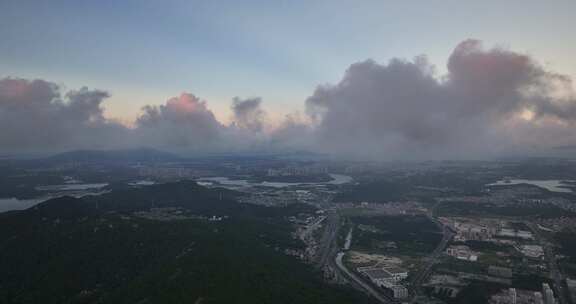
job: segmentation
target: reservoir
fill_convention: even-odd
[[[197,180],[198,184],[206,186],[212,186],[216,185],[227,186],[231,188],[239,188],[259,186],[278,188],[282,188],[286,187],[304,185],[339,185],[348,183],[352,181],[352,177],[346,175],[336,174],[329,174],[332,180],[325,182],[300,182],[302,183],[294,182],[251,182],[245,179],[231,179],[227,177],[212,177],[202,178]]]
[[[503,186],[510,185],[527,184],[534,185],[547,190],[554,192],[558,192],[569,193],[574,192],[569,188],[567,188],[568,184],[561,180],[538,180],[516,179],[512,179],[508,180],[501,180],[494,183],[488,184],[485,186]]]

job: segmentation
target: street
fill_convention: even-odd
[[[433,267],[436,263],[438,259],[442,254],[448,244],[454,235],[450,228],[444,225],[433,217],[431,213],[428,217],[442,229],[443,237],[439,244],[429,256],[425,259],[425,264],[413,278],[411,282],[414,294],[417,295],[421,294],[421,285],[426,279],[429,275]]]

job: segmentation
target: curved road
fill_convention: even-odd
[[[387,297],[359,278],[353,273],[349,271],[343,263],[342,258],[343,260],[344,252],[339,252],[336,256],[335,260],[336,264],[340,271],[346,274],[346,276],[353,280],[357,284],[382,303],[387,303],[385,304],[393,303],[397,303],[389,297]]]
[[[359,289],[364,290],[376,298],[379,302],[387,304],[396,303],[393,299],[388,297],[364,281],[346,268],[342,261],[344,253],[340,252],[336,241],[340,225],[340,216],[336,211],[332,210],[327,213],[327,217],[325,221],[326,227],[319,245],[319,254],[317,258],[317,265],[321,268],[327,267],[333,270],[337,278],[340,278],[340,281],[350,283]]]
[[[431,254],[427,258],[427,264],[421,268],[419,272],[413,277],[411,284],[413,288],[415,295],[421,294],[421,285],[430,273],[433,267],[436,263],[438,259],[442,254],[447,245],[454,235],[451,229],[437,220],[430,214],[428,217],[442,229],[443,237],[439,244]]]

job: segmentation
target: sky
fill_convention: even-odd
[[[229,104],[233,97],[261,97],[273,113],[285,113],[301,109],[303,103],[317,85],[336,82],[350,63],[370,58],[383,63],[393,57],[411,58],[424,53],[443,72],[451,48],[462,40],[472,38],[510,47],[533,55],[559,72],[576,76],[576,63],[572,57],[576,52],[576,39],[573,39],[575,1],[437,1],[433,4],[424,4],[420,1],[297,1],[53,1],[1,0],[0,7],[0,72],[3,76],[48,79],[71,88],[85,86],[109,91],[112,95],[106,102],[106,115],[132,122],[145,104],[158,104],[182,92],[191,92],[208,101],[218,117],[223,120],[229,119]]]
[[[421,55],[426,56],[429,69],[435,69],[435,78],[443,78],[449,71],[447,64],[456,47],[468,39],[479,39],[488,50],[495,47],[513,51],[529,57],[545,70],[576,78],[576,41],[574,37],[576,2],[572,1],[432,1],[345,1],[341,0],[271,1],[146,1],[52,1],[0,0],[0,78],[40,79],[57,85],[61,92],[78,90],[83,87],[108,92],[97,104],[102,108],[101,120],[116,120],[125,125],[138,126],[143,116],[169,109],[168,101],[172,98],[191,104],[198,104],[223,125],[260,125],[239,121],[245,117],[263,119],[260,114],[238,112],[240,102],[245,101],[265,114],[268,123],[277,126],[286,125],[285,115],[291,115],[288,124],[295,125],[293,112],[307,113],[321,86],[336,85],[345,77],[350,66],[369,59],[385,67],[393,57],[409,60]]]

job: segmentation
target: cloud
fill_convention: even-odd
[[[253,132],[262,132],[264,128],[265,120],[265,113],[261,106],[262,99],[258,97],[255,98],[241,99],[239,97],[235,97],[232,102],[231,108],[233,115],[232,124],[236,127]]]
[[[104,118],[101,103],[109,95],[105,91],[82,89],[68,92],[63,98],[59,88],[56,84],[42,80],[30,80],[15,78],[0,79],[0,131],[0,144],[2,152],[47,152],[67,149],[108,147],[120,144],[125,128],[119,124]]]
[[[151,146],[173,150],[178,150],[192,152],[204,152],[216,149],[221,138],[221,132],[223,127],[216,119],[212,111],[207,108],[206,102],[201,100],[192,94],[184,93],[177,97],[171,98],[164,105],[156,106],[147,106],[143,108],[143,114],[137,119],[135,131],[140,143]]]
[[[74,149],[142,147],[152,147],[185,154],[217,152],[311,150],[345,157],[383,159],[485,158],[526,153],[546,154],[555,147],[576,145],[576,93],[569,77],[548,71],[529,56],[501,48],[485,49],[478,40],[468,40],[459,44],[449,56],[446,75],[437,75],[434,68],[423,55],[412,60],[394,59],[384,64],[369,60],[354,63],[346,71],[341,81],[333,85],[319,86],[305,102],[305,114],[292,113],[274,127],[268,122],[261,98],[234,98],[231,105],[232,117],[230,126],[220,123],[204,101],[190,93],[184,93],[161,104],[145,106],[133,127],[128,128],[104,116],[102,102],[109,96],[107,92],[85,88],[63,92],[59,86],[48,81],[13,78],[0,79],[0,152],[53,152]]]
[[[230,127],[222,125],[208,107],[206,102],[189,93],[183,93],[177,97],[171,98],[161,105],[148,105],[144,107],[132,129],[105,117],[102,102],[109,97],[108,92],[83,88],[62,93],[59,85],[47,81],[6,78],[0,81],[0,153],[51,153],[77,149],[112,149],[136,147],[153,147],[186,154],[251,150],[261,147],[264,139],[255,135],[263,130],[263,112],[260,108],[260,99],[234,100],[234,104],[237,111],[236,120],[237,125]]]
[[[340,82],[335,85],[318,87],[306,102],[308,112],[316,124],[317,148],[325,151],[360,157],[391,158],[430,158],[485,157],[519,150],[531,140],[517,137],[526,135],[515,132],[529,125],[534,126],[540,125],[541,130],[550,129],[551,124],[555,124],[555,135],[559,135],[558,127],[571,128],[576,115],[576,103],[569,78],[546,71],[528,56],[499,48],[485,50],[479,41],[467,40],[458,45],[449,58],[447,75],[439,77],[434,72],[434,68],[423,56],[411,61],[394,59],[383,65],[370,60],[351,65]],[[519,117],[526,112],[533,114],[529,121]],[[550,144],[555,138],[548,138],[541,143]]]
[[[563,120],[574,120],[576,116],[576,105],[574,97],[571,93],[571,85],[568,77],[547,71],[528,56],[497,48],[485,51],[478,40],[467,40],[458,45],[449,59],[448,66],[449,73],[446,87],[453,91],[458,98],[458,105],[464,113],[474,114],[488,112],[494,114],[507,115],[521,111],[526,109],[532,111],[538,118],[551,117]],[[559,92],[560,87],[565,92]]]
[[[310,150],[315,149],[314,144],[314,137],[313,128],[310,123],[309,118],[298,112],[294,112],[286,115],[280,126],[273,130],[270,134],[268,143],[271,149],[279,149],[284,151],[305,150]]]

